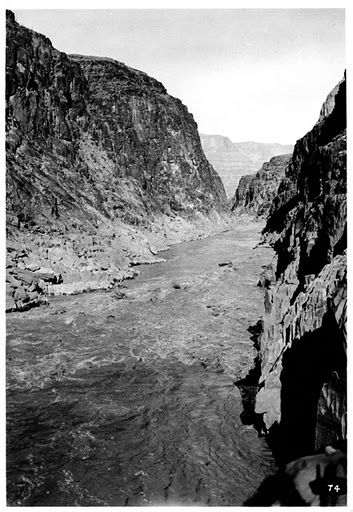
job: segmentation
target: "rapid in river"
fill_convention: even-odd
[[[117,290],[50,299],[50,304],[27,312],[7,314],[7,504],[14,506],[136,506],[177,505],[240,506],[255,493],[264,478],[276,471],[276,465],[264,438],[253,427],[240,419],[245,406],[237,382],[245,377],[254,364],[256,351],[251,333],[263,313],[263,292],[257,285],[262,267],[273,259],[271,248],[257,245],[262,224],[252,223],[206,239],[176,245],[162,255],[167,262],[142,267],[139,278],[121,284]]]

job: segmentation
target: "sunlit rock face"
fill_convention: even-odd
[[[181,101],[168,95],[162,84],[142,72],[110,59],[66,55],[54,48],[48,38],[19,25],[12,12],[7,12],[6,85],[7,235],[12,244],[8,252],[8,310],[23,309],[40,303],[46,288],[51,293],[73,293],[87,289],[106,288],[113,282],[135,274],[127,267],[146,261],[156,261],[155,254],[170,243],[195,238],[226,227],[228,212],[224,188],[220,178],[204,156],[195,121]],[[40,284],[35,276],[27,275],[26,280],[18,279],[18,267],[30,273],[38,271],[44,276],[53,274],[58,277]]]
[[[254,175],[246,175],[241,178],[235,194],[231,202],[231,209],[236,213],[241,214],[245,213],[257,217],[266,217],[272,205],[273,201],[277,194],[278,188],[287,168],[291,158],[291,154],[286,154],[273,157],[269,162],[265,162],[259,171]]]
[[[241,142],[233,142],[227,137],[219,135],[210,135],[200,134],[202,146],[206,156],[209,161],[221,177],[224,184],[227,196],[230,200],[234,196],[241,177],[247,174],[253,174],[260,169],[263,163],[268,161],[275,156],[293,152],[293,146],[289,145],[282,145],[277,143]]]
[[[283,458],[288,460],[314,451],[326,445],[346,438],[346,317],[347,287],[346,264],[346,229],[347,214],[346,191],[346,92],[344,79],[328,97],[317,123],[295,146],[293,156],[274,199],[265,231],[265,239],[274,245],[277,255],[276,276],[266,290],[265,311],[261,341],[261,368],[260,389],[257,396],[256,411],[264,416],[265,423],[275,434]]]

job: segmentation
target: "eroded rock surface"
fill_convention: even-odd
[[[274,198],[276,197],[279,185],[284,176],[292,155],[286,154],[273,157],[269,162],[265,162],[259,171],[254,175],[246,175],[241,178],[235,194],[231,202],[231,209],[238,214],[247,214],[259,217],[266,217],[272,205]]]
[[[265,231],[265,238],[274,245],[278,259],[275,278],[267,286],[265,302],[265,316],[261,341],[261,367],[260,390],[257,396],[256,411],[264,416],[264,421],[275,435],[283,459],[289,460],[318,450],[335,441],[346,440],[346,285],[346,103],[345,80],[328,97],[329,105],[324,105],[320,119],[313,129],[296,143],[292,160],[278,189]]]
[[[179,100],[168,95],[162,84],[143,73],[111,59],[67,55],[55,49],[48,38],[19,25],[12,12],[7,12],[6,84],[7,229],[9,244],[7,302],[9,310],[26,308],[45,300],[44,288],[50,293],[71,293],[110,286],[120,279],[133,276],[136,271],[128,268],[144,262],[160,261],[156,254],[173,243],[196,238],[226,229],[230,222],[224,189],[220,178],[205,158],[194,118]],[[44,278],[45,285],[37,283],[33,269],[43,267],[61,278],[54,283]],[[22,279],[20,270],[26,270],[26,279]]]

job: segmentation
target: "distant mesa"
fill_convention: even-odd
[[[278,143],[242,142],[233,142],[227,137],[219,135],[210,135],[200,134],[201,142],[203,149],[208,160],[220,176],[223,182],[228,199],[233,197],[237,188],[240,178],[247,174],[252,174],[259,170],[264,162],[268,162],[274,156],[292,153],[294,148],[292,145],[282,145]]]

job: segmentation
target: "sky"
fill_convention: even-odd
[[[110,57],[142,71],[162,82],[170,94],[181,99],[193,115],[201,133],[225,135],[234,142],[251,141],[291,144],[308,132],[318,119],[321,106],[329,92],[343,76],[345,65],[345,12],[344,8],[306,9],[215,9],[60,9],[14,9],[17,22],[46,35],[58,50],[70,53]]]

